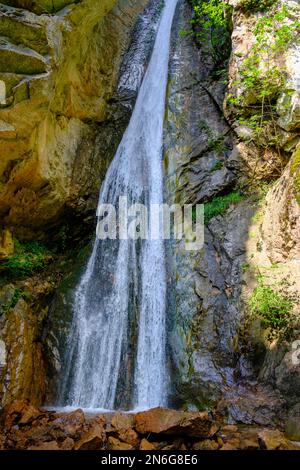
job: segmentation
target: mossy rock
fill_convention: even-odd
[[[19,45],[21,44],[36,51],[41,54],[47,54],[49,50],[47,40],[46,33],[45,29],[37,25],[22,22],[15,19],[5,15],[0,16],[0,35],[7,37],[11,40],[14,44]]]
[[[12,95],[13,89],[22,81],[24,77],[21,75],[16,74],[12,73],[0,73],[0,81],[4,82],[5,86],[6,98]]]
[[[0,72],[14,73],[19,74],[29,74],[27,75],[40,74],[46,72],[46,64],[38,55],[27,50],[26,51],[15,47],[11,48],[6,44],[0,46]]]
[[[295,193],[298,204],[300,205],[300,146],[299,144],[292,158],[291,169],[291,174],[293,178],[294,184]]]
[[[47,13],[52,13],[60,10],[64,8],[64,7],[73,3],[79,3],[81,0],[2,0],[2,3],[8,5],[19,8],[23,8],[34,12],[38,14]]]

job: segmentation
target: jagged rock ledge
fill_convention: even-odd
[[[95,415],[86,414],[80,409],[67,413],[47,411],[34,407],[25,401],[18,401],[4,407],[0,414],[0,450],[7,450],[100,450],[131,450],[138,449],[147,451],[156,450],[261,450],[300,450],[300,443],[293,442],[287,439],[281,431],[269,428],[229,425],[223,423],[210,413],[206,412],[188,412],[159,408],[134,414],[110,413]]]

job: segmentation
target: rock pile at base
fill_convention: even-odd
[[[217,422],[209,412],[188,412],[159,408],[135,414],[116,413],[96,415],[87,415],[80,409],[67,413],[47,411],[33,407],[28,402],[16,401],[1,410],[0,419],[0,450],[7,450],[119,450],[142,450],[146,451],[159,450],[169,451],[176,450],[257,450],[261,449],[274,450],[300,450],[300,444],[288,440],[281,431],[267,428],[231,425]]]

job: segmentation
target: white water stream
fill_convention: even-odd
[[[86,270],[76,291],[74,305],[74,318],[69,343],[67,366],[61,400],[63,405],[72,407],[112,409],[118,407],[143,409],[167,405],[168,377],[166,362],[166,266],[164,240],[130,240],[102,241],[97,239]],[[171,28],[176,6],[178,0],[166,0],[162,14],[151,59],[142,83],[131,119],[101,189],[99,204],[108,203],[118,206],[119,196],[127,196],[130,204],[143,203],[147,205],[151,215],[151,203],[163,203],[163,177],[162,158],[163,130],[167,84]]]

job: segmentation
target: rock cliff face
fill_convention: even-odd
[[[69,220],[74,232],[84,234],[84,225],[93,223],[100,184],[127,122],[130,105],[139,85],[139,78],[131,73],[131,81],[124,83],[121,99],[116,90],[123,55],[128,48],[131,38],[131,31],[147,1],[85,0],[73,3],[67,1],[7,2],[0,4],[0,88],[1,94],[0,127],[0,142],[1,150],[0,177],[1,257],[5,259],[15,251],[12,236],[22,239],[55,239],[60,228]],[[43,402],[45,395],[45,374],[43,350],[43,331],[50,297],[59,282],[61,265],[50,272],[36,276],[29,282],[7,284],[0,288],[1,322],[1,394],[5,403],[14,397],[30,399],[34,404]],[[146,65],[149,52],[136,47],[132,53],[141,55],[141,70]],[[148,37],[155,24],[155,17],[148,27]],[[30,296],[26,299],[18,293],[27,291]]]
[[[147,1],[86,0],[74,3],[62,0],[57,2],[47,1],[8,1],[0,5],[0,87],[1,91],[0,132],[1,157],[0,172],[0,205],[1,225],[6,227],[22,238],[45,234],[45,228],[59,225],[59,220],[70,210],[74,215],[79,212],[82,219],[94,211],[100,183],[110,158],[110,148],[116,145],[111,143],[112,135],[118,135],[118,125],[123,130],[122,123],[114,122],[109,113],[108,103],[112,98],[119,74],[121,55],[128,44],[130,30],[138,14],[145,5]],[[106,134],[106,139],[99,137],[102,128],[109,119],[111,129]]]
[[[285,64],[287,89],[279,90],[272,105],[278,136],[277,145],[265,144],[262,135],[254,136],[253,126],[240,118],[242,112],[247,115],[249,101],[252,108],[259,107],[260,98],[253,85],[248,103],[244,84],[242,80],[244,62],[251,54],[256,40],[253,32],[261,18],[267,18],[268,12],[245,12],[241,7],[242,2],[233,2],[232,50],[228,47],[229,86],[216,77],[215,65],[203,48],[196,48],[190,37],[178,39],[177,30],[174,35],[166,129],[166,164],[168,196],[172,203],[207,203],[205,243],[201,252],[188,254],[181,243],[174,244],[170,258],[170,268],[173,278],[170,288],[170,314],[172,318],[170,345],[170,358],[174,372],[174,400],[180,400],[189,407],[213,406],[219,401],[219,410],[233,422],[278,423],[284,418],[286,408],[299,402],[299,366],[292,365],[292,342],[298,338],[299,316],[299,222],[300,208],[297,201],[298,153],[299,127],[298,106],[299,98],[298,79],[294,67],[299,50],[294,39],[279,59]],[[260,282],[270,287],[272,292],[284,292],[285,298],[292,299],[290,313],[293,325],[288,336],[268,339],[269,330],[261,316],[251,314],[249,306],[254,293],[262,288]],[[190,9],[183,1],[178,12],[177,28],[184,31],[189,27]],[[232,201],[225,213],[217,209],[214,218],[208,212],[227,198]],[[283,21],[290,22],[298,10],[297,2],[291,2],[290,9]],[[244,196],[237,202],[229,196],[238,192]],[[230,97],[236,101],[233,108],[227,104]],[[260,67],[267,66],[261,56]],[[289,105],[281,107],[288,99]]]
[[[169,252],[169,361],[173,376],[172,403],[190,410],[217,407],[218,414],[230,422],[278,426],[288,418],[290,432],[295,434],[295,423],[300,401],[300,367],[293,360],[293,341],[299,339],[300,237],[299,76],[299,47],[293,39],[272,63],[285,71],[283,87],[272,91],[272,122],[254,116],[248,110],[261,109],[262,93],[253,86],[251,94],[244,82],[244,63],[255,47],[255,29],[260,19],[268,17],[268,12],[245,10],[245,0],[231,0],[232,40],[226,46],[222,64],[216,65],[206,48],[197,46],[192,37],[180,35],[180,31],[189,29],[192,11],[188,2],[180,0],[174,22],[165,130],[166,199],[172,203],[206,204],[205,244],[201,251],[187,253],[182,243],[174,243]],[[94,213],[100,184],[124,129],[149,56],[157,16],[151,5],[161,3],[153,0],[130,36],[137,15],[149,3],[145,0],[133,1],[85,0],[75,3],[46,1],[2,1],[0,12],[0,115],[0,209],[2,229],[0,256],[7,257],[14,251],[11,233],[22,239],[49,239],[63,224],[66,218],[89,224]],[[0,302],[7,314],[1,316],[0,375],[3,379],[3,403],[25,397],[35,404],[44,402],[47,388],[49,402],[54,398],[71,314],[72,291],[87,254],[80,257],[68,252],[31,279],[4,284],[0,291]],[[264,318],[259,305],[249,308],[262,292],[280,304],[286,320],[278,335],[277,317]],[[298,2],[290,1],[282,23],[290,25],[299,12]],[[19,289],[31,292],[30,301]],[[268,67],[262,55],[259,67]],[[228,77],[224,77],[224,68],[228,69]],[[74,228],[74,240],[79,235]]]

